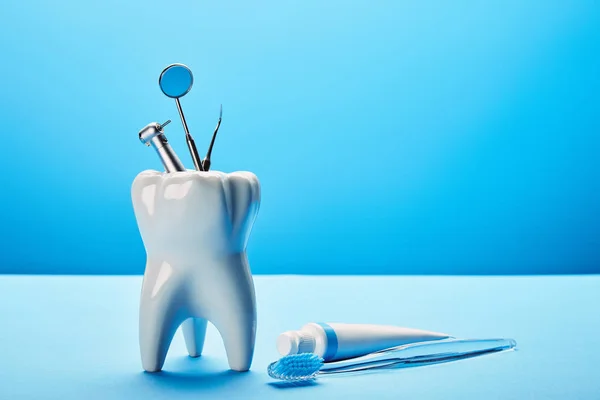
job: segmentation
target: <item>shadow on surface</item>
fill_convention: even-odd
[[[205,357],[193,358],[185,356],[171,361],[164,370],[156,373],[141,372],[139,376],[142,380],[154,388],[173,390],[214,390],[226,385],[247,383],[260,380],[257,374],[251,371],[245,372],[238,372],[228,369],[223,369],[228,367],[218,360]]]
[[[314,380],[308,380],[306,381],[295,381],[297,382],[282,381],[272,382],[266,383],[270,386],[274,388],[281,389],[287,389],[305,387],[309,387],[316,386],[319,384]]]

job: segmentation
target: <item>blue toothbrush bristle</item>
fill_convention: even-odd
[[[271,378],[289,381],[301,381],[314,379],[324,363],[324,359],[312,353],[301,353],[303,354],[298,354],[286,356],[270,364],[267,371]]]

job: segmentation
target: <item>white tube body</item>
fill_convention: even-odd
[[[305,352],[311,352],[321,357],[327,362],[353,358],[381,350],[410,343],[450,338],[447,334],[402,327],[379,325],[335,323],[308,323],[299,331],[284,332],[278,339],[277,344],[279,352],[283,355],[295,354]],[[299,335],[304,338],[302,346],[288,345],[289,339]]]

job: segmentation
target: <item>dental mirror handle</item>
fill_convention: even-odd
[[[195,168],[198,171],[205,171],[200,160],[196,146],[194,141],[191,135],[186,135],[186,142],[190,151]]]
[[[179,98],[175,98],[176,104],[182,123],[185,132],[186,138],[186,142],[188,146],[192,160],[197,171],[204,171],[201,160],[198,154],[197,148],[196,148],[194,140],[189,131],[185,117],[182,110]]]

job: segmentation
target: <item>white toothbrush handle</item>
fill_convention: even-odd
[[[432,341],[410,344],[391,348],[372,353],[364,356],[336,362],[324,363],[320,373],[329,374],[347,372],[357,372],[371,369],[394,368],[405,366],[414,366],[446,362],[512,349],[516,347],[516,341],[512,339],[451,339],[447,340]]]

